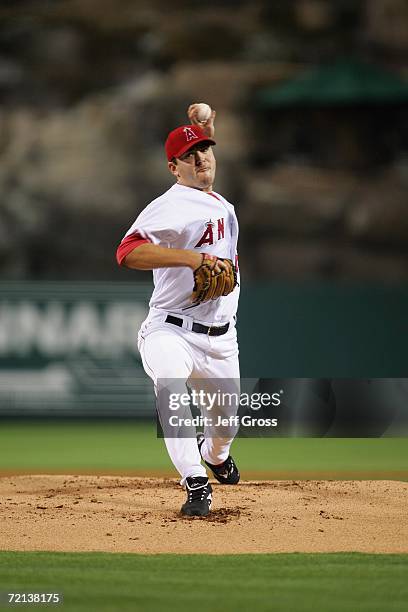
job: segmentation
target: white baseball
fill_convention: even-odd
[[[210,117],[212,112],[211,108],[208,104],[204,103],[199,103],[198,105],[197,103],[196,114],[197,120],[201,122],[206,122]]]

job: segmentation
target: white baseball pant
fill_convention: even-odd
[[[210,336],[206,334],[198,333],[165,322],[168,312],[152,309],[141,327],[138,337],[138,346],[145,371],[152,380],[157,395],[158,380],[178,379],[185,390],[186,382],[192,388],[197,388],[194,384],[194,379],[219,379],[217,386],[221,393],[230,393],[239,390],[239,367],[237,338],[235,324],[231,325],[226,334],[219,336]],[[183,486],[187,477],[194,476],[206,476],[206,471],[203,466],[195,437],[165,437],[164,439],[171,460],[181,476],[180,482]],[[207,437],[213,429],[204,427],[205,440],[201,448],[202,458],[211,464],[218,465],[227,459],[233,438],[232,433],[227,437]],[[219,416],[235,416],[238,409],[238,403],[227,406],[214,406],[211,415],[215,419]],[[191,318],[178,315],[172,315],[189,322],[191,327]],[[158,402],[159,419],[162,421]]]

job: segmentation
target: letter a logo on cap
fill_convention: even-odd
[[[185,127],[183,131],[184,131],[186,137],[186,141],[189,142],[194,139],[197,139],[198,137],[194,132],[192,128],[186,127]]]

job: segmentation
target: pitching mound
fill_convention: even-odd
[[[149,553],[243,553],[360,551],[374,553],[408,553],[408,483],[391,481],[252,481],[229,487],[214,484],[214,500],[212,513],[206,518],[183,518],[178,512],[186,496],[176,480],[101,476],[75,476],[40,475],[4,477],[0,479],[1,516],[0,527],[0,548],[6,550],[91,551]]]

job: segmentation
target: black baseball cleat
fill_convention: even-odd
[[[238,483],[240,479],[240,474],[238,468],[230,454],[227,459],[220,465],[213,465],[209,463],[203,459],[204,463],[209,467],[213,474],[216,479],[222,484],[229,485],[233,485]],[[205,439],[204,434],[199,432],[197,435],[197,443],[201,455],[201,447]]]
[[[207,477],[187,477],[186,482],[187,500],[181,509],[181,514],[189,516],[206,516],[209,514],[212,501],[212,488]]]

